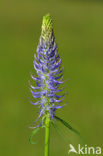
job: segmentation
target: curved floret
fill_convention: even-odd
[[[48,113],[52,119],[55,114],[55,111],[58,109],[62,108],[63,106],[60,105],[60,103],[63,99],[64,94],[62,95],[61,96],[60,91],[62,94],[63,87],[61,90],[60,86],[63,82],[63,70],[61,67],[61,61],[60,57],[58,53],[58,49],[55,39],[53,31],[53,25],[51,17],[48,13],[47,15],[43,17],[42,28],[40,39],[37,49],[37,54],[34,55],[35,58],[34,63],[34,67],[37,73],[37,77],[36,77],[32,75],[32,79],[36,81],[36,87],[35,87],[31,85],[31,92],[34,98],[36,98],[38,101],[35,103],[31,103],[34,105],[39,105],[40,107],[40,112],[39,119],[41,116],[45,116]]]

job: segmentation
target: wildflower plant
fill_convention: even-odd
[[[64,105],[61,105],[61,103],[63,99],[65,94],[62,93],[62,92],[64,88],[61,88],[61,84],[63,84],[63,69],[61,65],[61,59],[58,53],[58,48],[55,39],[53,29],[53,24],[51,16],[48,14],[43,17],[42,25],[42,29],[40,38],[39,43],[37,49],[37,54],[34,55],[35,59],[34,60],[34,69],[36,70],[37,76],[35,76],[31,75],[32,79],[36,82],[36,86],[34,86],[30,85],[32,96],[37,100],[35,103],[31,102],[31,104],[39,106],[40,109],[39,116],[38,115],[36,122],[39,118],[40,122],[36,127],[31,127],[34,129],[33,130],[30,136],[30,142],[33,143],[32,138],[41,128],[45,128],[45,156],[49,156],[49,151],[50,131],[50,124],[52,124],[57,130],[56,120],[60,121],[62,124],[71,130],[78,134],[78,132],[74,129],[66,122],[60,118],[56,116],[56,110],[58,110],[64,107]]]

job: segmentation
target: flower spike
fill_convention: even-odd
[[[34,86],[30,84],[30,90],[34,99],[37,99],[37,101],[30,103],[33,105],[39,106],[40,109],[39,114],[35,122],[39,120],[37,119],[41,119],[41,122],[35,127],[31,127],[34,128],[34,129],[30,136],[30,139],[29,139],[32,144],[36,143],[32,141],[32,137],[42,128],[45,127],[45,156],[49,156],[49,143],[50,133],[49,135],[50,124],[52,123],[55,128],[57,129],[55,122],[55,119],[59,121],[66,127],[70,130],[74,132],[78,135],[79,135],[78,131],[77,131],[73,128],[66,122],[60,118],[55,115],[56,110],[58,110],[62,109],[65,105],[63,105],[59,104],[63,101],[65,94],[63,93],[62,92],[64,88],[63,86],[61,89],[61,84],[63,84],[64,83],[63,78],[63,67],[61,67],[61,59],[58,53],[58,48],[55,39],[53,29],[53,23],[50,14],[48,14],[43,17],[41,34],[39,42],[37,49],[37,53],[34,56],[34,69],[36,70],[37,76],[31,75],[31,78],[36,82],[36,86]]]
[[[39,100],[40,109],[41,109],[40,113],[42,117],[49,113],[51,118],[53,119],[54,114],[55,116],[55,111],[63,107],[58,104],[61,102],[64,95],[58,95],[58,91],[59,93],[63,90],[60,90],[59,86],[64,82],[62,80],[63,76],[63,72],[61,68],[61,60],[58,53],[58,50],[54,35],[53,28],[53,23],[50,14],[47,14],[47,15],[43,17],[41,34],[39,42],[37,49],[37,54],[35,54],[34,59],[35,57],[34,63],[34,67],[37,73],[37,75],[36,77],[32,75],[31,76],[34,81],[36,81],[37,87],[31,86],[31,92],[34,98]],[[33,104],[35,105],[39,103],[37,102]],[[42,111],[42,115],[41,113]]]

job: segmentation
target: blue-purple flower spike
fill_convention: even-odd
[[[56,124],[54,118],[59,121],[66,127],[70,130],[74,132],[79,135],[79,133],[66,122],[60,118],[55,115],[55,111],[63,107],[64,106],[60,104],[63,99],[64,94],[62,92],[63,88],[61,88],[61,84],[63,84],[63,70],[61,66],[61,61],[60,57],[58,53],[58,50],[54,35],[53,29],[53,25],[51,17],[48,13],[47,15],[43,17],[42,28],[40,39],[37,49],[37,54],[35,54],[34,65],[35,71],[36,69],[37,76],[35,76],[31,75],[32,79],[36,82],[36,86],[29,85],[31,86],[31,92],[34,98],[38,100],[35,103],[31,102],[34,105],[38,105],[40,109],[39,115],[36,121],[41,117],[42,117],[42,119],[39,125],[31,128],[35,128],[32,132],[29,139],[32,144],[34,144],[33,140],[32,142],[32,138],[43,126],[45,129],[45,156],[49,156],[49,150],[50,130],[50,124],[52,124],[56,130],[58,129]]]
[[[62,100],[64,95],[59,95],[57,94],[63,90],[59,87],[63,82],[63,71],[61,68],[61,60],[58,53],[58,48],[55,39],[53,31],[53,25],[51,17],[48,13],[47,15],[43,17],[42,28],[40,39],[37,49],[37,54],[35,54],[34,67],[37,73],[37,77],[34,77],[32,74],[32,78],[35,82],[36,80],[36,87],[31,86],[31,91],[34,98],[39,100],[35,103],[31,103],[35,105],[40,105],[40,110],[39,119],[41,116],[45,116],[48,112],[49,113],[51,118],[53,119],[54,114],[55,116],[55,111],[58,109],[62,108],[63,106],[59,105]]]

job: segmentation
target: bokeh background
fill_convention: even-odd
[[[28,140],[31,130],[28,128],[35,120],[37,116],[36,112],[38,109],[30,104],[28,99],[31,95],[29,89],[28,80],[30,80],[30,71],[34,72],[33,65],[34,54],[40,37],[42,17],[48,12],[52,15],[54,23],[54,30],[59,50],[60,55],[62,58],[62,62],[64,66],[64,79],[70,78],[65,84],[68,94],[64,102],[68,101],[69,104],[61,110],[57,112],[57,115],[69,122],[72,126],[78,130],[88,146],[101,146],[103,151],[103,1],[97,0],[75,0],[54,0],[50,1],[34,0],[11,0],[7,1],[5,0],[0,2],[0,155],[5,156],[44,156],[44,130],[42,130],[33,138],[38,143],[35,145],[31,145]],[[77,144],[81,142],[80,138],[58,123],[58,125],[67,142],[57,133],[53,127],[51,127],[50,156],[68,156],[69,143],[72,143],[77,149]]]

